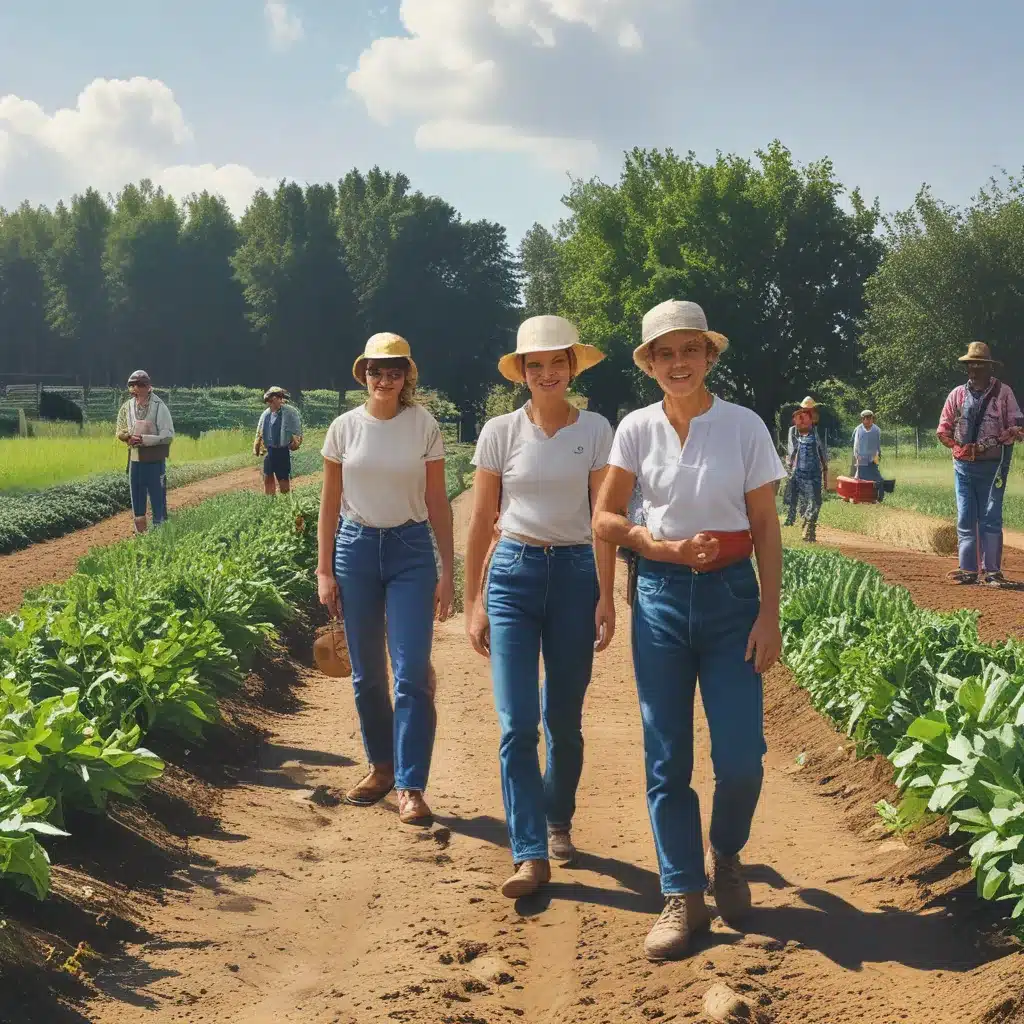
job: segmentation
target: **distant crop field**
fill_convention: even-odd
[[[127,461],[127,447],[115,438],[113,422],[100,431],[98,424],[92,423],[84,434],[66,429],[63,437],[58,429],[48,436],[0,439],[0,492],[38,490],[98,473],[105,473],[124,469]],[[251,445],[255,430],[232,429],[209,431],[197,439],[180,435],[175,438],[171,451],[171,460],[177,464],[210,460],[244,453]]]

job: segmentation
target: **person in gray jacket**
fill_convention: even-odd
[[[290,396],[283,388],[275,386],[265,391],[264,400],[267,405],[259,420],[254,445],[255,456],[265,453],[263,468],[265,494],[274,496],[278,484],[282,494],[290,492],[291,464],[291,452],[298,449],[303,440],[301,418],[297,409],[287,403]]]

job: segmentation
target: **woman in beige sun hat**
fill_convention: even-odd
[[[324,477],[319,524],[318,586],[320,599],[334,618],[343,617],[352,667],[353,685],[370,771],[346,796],[351,804],[369,806],[397,787],[400,821],[410,824],[427,824],[433,819],[424,797],[431,761],[436,724],[430,663],[434,618],[447,619],[452,610],[454,561],[451,512],[446,490],[444,442],[438,422],[414,399],[418,373],[408,341],[394,333],[373,335],[353,365],[353,377],[368,390],[366,403],[334,419],[323,445]],[[385,644],[389,650],[394,678],[394,707],[389,693]],[[441,556],[436,561],[433,533]]]
[[[527,383],[531,398],[520,410],[488,420],[481,432],[473,461],[476,468],[465,567],[466,628],[475,651],[490,658],[495,702],[501,727],[499,754],[503,793],[514,871],[501,890],[512,899],[530,894],[551,878],[549,855],[565,865],[577,856],[571,837],[576,792],[583,764],[582,710],[595,652],[606,648],[614,631],[615,546],[593,539],[590,506],[603,478],[613,431],[605,417],[575,408],[566,397],[572,379],[604,358],[598,349],[580,342],[576,326],[560,316],[540,316],[527,319],[518,330],[516,350],[499,360],[499,370],[507,380]],[[537,751],[539,719],[543,719],[547,766],[542,776]],[[496,520],[501,536],[485,573]],[[545,667],[542,706],[538,694],[540,657]]]
[[[629,548],[639,555],[632,611],[632,648],[643,727],[648,803],[666,906],[645,941],[645,952],[652,961],[686,956],[693,933],[709,929],[712,918],[703,897],[711,889],[719,914],[730,923],[741,919],[750,908],[751,894],[738,856],[747,841],[761,786],[764,755],[762,673],[776,661],[782,648],[779,624],[782,548],[775,498],[776,483],[786,475],[767,426],[753,411],[717,398],[706,387],[706,377],[728,344],[725,336],[709,330],[704,312],[696,303],[672,300],[654,307],[643,318],[641,343],[634,352],[635,364],[659,383],[663,400],[629,414],[619,424],[608,460],[608,472],[594,509],[595,534],[610,543]],[[704,856],[699,803],[691,784],[693,764],[693,706],[697,681],[710,730],[715,783],[708,854]],[[637,481],[641,488],[646,524],[631,522],[626,513]],[[750,555],[757,555],[757,576]]]

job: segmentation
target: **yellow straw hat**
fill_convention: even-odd
[[[983,363],[995,366],[1001,366],[1001,363],[993,358],[990,347],[984,342],[976,341],[969,344],[967,353],[963,356],[959,357],[959,362],[964,363],[972,362]]]
[[[667,300],[649,310],[644,316],[642,322],[642,343],[634,349],[633,357],[635,365],[649,376],[653,376],[650,362],[648,346],[662,336],[677,330],[689,330],[698,331],[706,337],[720,355],[728,348],[729,342],[724,335],[709,330],[706,316],[701,306],[691,301]]]
[[[400,335],[389,332],[381,332],[370,337],[366,343],[363,354],[354,361],[352,374],[359,384],[366,386],[365,370],[367,361],[371,359],[388,359],[403,358],[407,360],[409,365],[408,378],[414,385],[418,378],[418,369],[411,356],[410,344]]]
[[[525,383],[525,377],[522,370],[522,356],[532,353],[573,350],[576,361],[575,374],[577,375],[594,366],[604,358],[604,353],[594,346],[580,342],[577,328],[565,318],[552,315],[542,315],[529,318],[521,324],[518,330],[516,350],[503,356],[498,363],[499,372],[508,380],[517,383]]]

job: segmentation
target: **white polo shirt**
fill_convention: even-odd
[[[764,485],[784,478],[786,473],[766,425],[754,411],[715,397],[710,410],[692,420],[685,445],[681,447],[675,430],[665,413],[661,402],[630,413],[618,425],[608,463],[636,475],[647,512],[647,526],[654,540],[685,540],[704,530],[739,531],[750,529],[744,495]]]
[[[328,429],[322,451],[323,458],[343,465],[342,515],[364,525],[385,529],[429,519],[426,501],[426,463],[443,459],[445,455],[442,433],[434,417],[422,406],[414,405],[404,408],[393,419],[381,420],[373,417],[364,405],[345,413],[334,420]]]
[[[603,416],[582,410],[575,423],[562,428],[550,438],[531,420],[523,407],[514,412],[493,418],[481,430],[473,460],[474,465],[500,476],[503,481],[499,527],[502,531],[559,545],[590,544],[592,539],[589,482],[590,473],[605,467],[613,435],[612,427]]]

